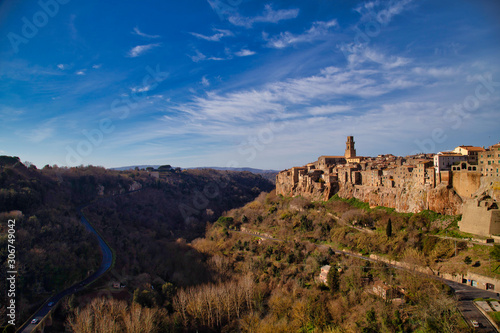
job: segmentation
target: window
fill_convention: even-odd
[[[488,165],[491,165],[491,161],[488,161]]]

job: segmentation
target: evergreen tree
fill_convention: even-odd
[[[327,284],[329,288],[331,293],[333,294],[339,290],[339,277],[340,279],[339,273],[337,269],[334,265],[331,265],[331,267],[327,275]]]
[[[389,218],[386,229],[386,233],[387,237],[391,237],[392,235],[392,222],[390,218]]]

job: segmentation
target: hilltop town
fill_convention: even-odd
[[[383,206],[393,208],[400,212],[411,212],[415,213],[428,209],[443,214],[463,214],[460,229],[466,232],[487,236],[500,234],[500,211],[497,206],[500,199],[500,143],[488,147],[458,146],[454,150],[435,154],[421,154],[402,157],[389,154],[372,157],[357,156],[353,136],[347,136],[345,155],[337,156],[320,156],[316,162],[282,171],[276,177],[276,193],[286,196],[302,196],[315,200],[327,200],[335,194],[343,198],[356,198],[368,203],[372,206]]]

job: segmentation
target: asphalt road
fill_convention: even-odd
[[[25,333],[32,332],[37,324],[31,324],[31,321],[36,318],[39,322],[48,314],[51,309],[48,305],[50,303],[56,304],[64,297],[80,291],[87,285],[98,279],[102,275],[111,267],[113,257],[111,249],[106,244],[96,231],[82,214],[80,209],[78,212],[81,216],[81,221],[85,228],[97,236],[103,257],[101,264],[97,271],[84,280],[53,296],[47,300],[45,305],[30,318],[30,322],[17,330],[17,332]]]
[[[476,307],[473,303],[473,300],[477,298],[490,298],[499,299],[496,293],[494,292],[483,290],[467,285],[446,280],[441,280],[455,290],[458,301],[458,306],[460,310],[469,323],[470,324],[471,320],[476,320],[480,324],[480,328],[476,328],[475,332],[498,332],[485,317]]]

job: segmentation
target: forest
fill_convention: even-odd
[[[458,311],[456,301],[449,287],[434,279],[342,253],[339,249],[367,256],[374,254],[413,264],[457,271],[471,268],[471,261],[484,260],[474,248],[469,248],[466,242],[454,242],[438,238],[442,234],[459,236],[456,226],[459,216],[444,216],[428,211],[417,214],[404,214],[382,207],[371,207],[354,199],[345,199],[335,196],[326,202],[313,202],[301,197],[290,198],[276,195],[270,182],[255,174],[204,169],[182,170],[164,166],[157,175],[151,170],[115,171],[93,166],[70,168],[26,166],[15,158],[1,157],[0,161],[1,259],[5,261],[6,221],[14,217],[18,223],[19,264],[21,313],[26,317],[53,293],[83,279],[98,267],[101,256],[95,239],[79,225],[79,209],[114,250],[115,260],[112,269],[94,284],[60,302],[55,308],[52,325],[44,328],[46,332],[281,332],[468,332],[469,328]],[[330,269],[325,281],[319,278],[321,270],[329,265]]]
[[[178,239],[174,244],[166,242],[159,251],[163,250],[162,259],[152,264],[159,267],[137,277],[129,265],[123,265],[116,276],[122,278],[130,289],[130,299],[119,300],[111,295],[110,300],[80,298],[77,305],[62,308],[67,314],[66,326],[77,332],[138,332],[142,316],[147,316],[148,332],[468,332],[469,328],[458,311],[456,302],[449,287],[436,280],[402,270],[396,270],[381,263],[372,263],[338,253],[330,246],[334,241],[346,248],[358,251],[385,250],[393,256],[402,251],[404,258],[424,256],[420,251],[443,258],[451,255],[446,245],[442,250],[438,244],[425,244],[422,228],[439,227],[432,213],[401,215],[390,210],[365,211],[359,202],[335,198],[325,203],[309,202],[302,198],[283,198],[271,192],[261,194],[258,198],[242,207],[228,211],[215,222],[207,225],[204,236],[192,240]],[[379,238],[370,249],[360,226],[374,231]],[[384,284],[393,296],[384,298],[373,292],[373,285]],[[318,276],[323,265],[332,266],[326,283],[319,281]],[[441,223],[454,223],[454,217],[438,217]],[[251,230],[271,236],[275,239],[261,238],[249,232]],[[110,323],[111,318],[119,318],[112,327],[102,328]],[[389,219],[393,227],[390,236],[386,230]],[[131,258],[136,254],[124,251],[123,256]],[[136,327],[130,323],[131,318],[137,318]],[[96,313],[95,307],[104,309]],[[151,251],[147,260],[152,260]],[[399,252],[391,251],[394,246]]]
[[[186,246],[176,240],[180,238],[191,239],[202,235],[207,222],[214,222],[224,211],[241,206],[252,200],[262,191],[270,191],[273,187],[272,183],[257,175],[247,172],[232,172],[209,170],[182,170],[169,168],[156,177],[146,170],[117,171],[91,166],[68,168],[48,165],[40,169],[28,163],[22,164],[18,157],[0,156],[0,261],[6,263],[7,256],[7,224],[9,219],[16,219],[16,237],[18,280],[17,308],[19,321],[23,321],[51,295],[82,280],[91,274],[99,267],[102,256],[94,236],[86,231],[80,222],[79,209],[83,211],[116,248],[119,253],[116,267],[134,276],[148,272],[165,276],[177,270],[175,262],[160,266],[165,248],[172,247],[176,251],[184,252]],[[6,290],[6,270],[0,270],[0,290]],[[5,324],[5,306],[0,311],[0,327]],[[6,295],[2,294],[1,304],[5,304]],[[187,269],[196,268],[196,265],[188,265]],[[179,262],[186,258],[174,257]],[[149,262],[144,258],[153,258]],[[200,278],[192,283],[204,280]]]

